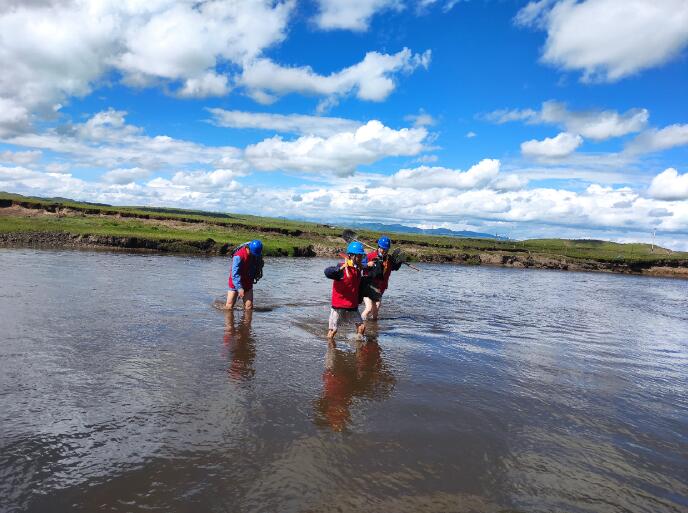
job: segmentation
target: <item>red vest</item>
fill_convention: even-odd
[[[230,261],[229,286],[233,289],[235,288],[232,277],[232,262],[234,256],[239,256],[241,260],[239,267],[239,274],[241,279],[241,283],[245,292],[252,291],[254,274],[252,271],[252,264],[250,251],[248,246],[243,246],[232,255],[232,261]]]
[[[389,258],[385,258],[383,262],[383,274],[381,277],[373,279],[372,282],[373,285],[380,290],[380,293],[383,293],[388,287],[389,280],[392,270],[392,266]],[[377,250],[368,254],[367,257],[368,261],[378,260],[382,258]]]
[[[333,281],[332,296],[332,307],[337,308],[345,308],[349,309],[358,307],[359,301],[359,289],[361,278],[361,271],[353,267],[348,266],[343,269],[344,275],[342,279]]]

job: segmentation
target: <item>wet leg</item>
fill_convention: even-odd
[[[243,301],[244,309],[244,310],[248,311],[253,309],[253,288],[249,291],[244,293]]]
[[[236,303],[238,297],[238,293],[237,291],[229,290],[227,294],[227,300],[225,305],[225,309],[228,310],[232,310],[234,307]]]
[[[375,305],[371,298],[365,297],[363,299],[365,307],[364,308],[363,312],[361,314],[362,319],[365,321],[374,309]]]

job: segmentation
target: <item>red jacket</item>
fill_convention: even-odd
[[[248,247],[249,246],[241,246],[232,256],[232,262],[234,261],[234,257],[240,257],[239,270],[239,274],[242,286],[245,292],[252,290],[253,286],[253,281],[255,273],[253,258]],[[230,273],[228,282],[230,289],[236,289],[232,275],[232,267],[230,267]]]
[[[338,308],[353,309],[358,308],[359,300],[359,290],[361,279],[361,271],[354,267],[347,266],[343,267],[331,267],[326,269],[325,273],[328,278],[333,279],[332,294],[332,308]]]
[[[388,254],[383,260],[381,255],[380,255],[377,250],[367,254],[368,261],[378,260],[382,260],[382,269],[383,269],[381,277],[372,279],[372,283],[375,287],[379,289],[381,294],[388,288],[389,281],[390,275],[393,269],[392,264],[390,260]]]

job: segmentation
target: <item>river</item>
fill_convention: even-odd
[[[331,283],[322,273],[330,261],[318,259],[268,259],[255,295],[257,310],[251,315],[220,312],[211,305],[226,292],[228,259],[0,248],[0,511],[323,512],[688,512],[688,281],[619,275],[422,264],[420,274],[405,268],[393,274],[379,320],[361,342],[348,327],[339,334],[337,348],[328,348],[325,337]]]

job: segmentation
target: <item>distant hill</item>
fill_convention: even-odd
[[[469,231],[456,231],[445,228],[424,229],[398,224],[366,223],[349,223],[354,226],[372,231],[394,233],[409,233],[430,235],[437,236],[447,236],[465,238],[481,238],[499,240],[510,240],[506,237],[496,236],[493,234]]]

